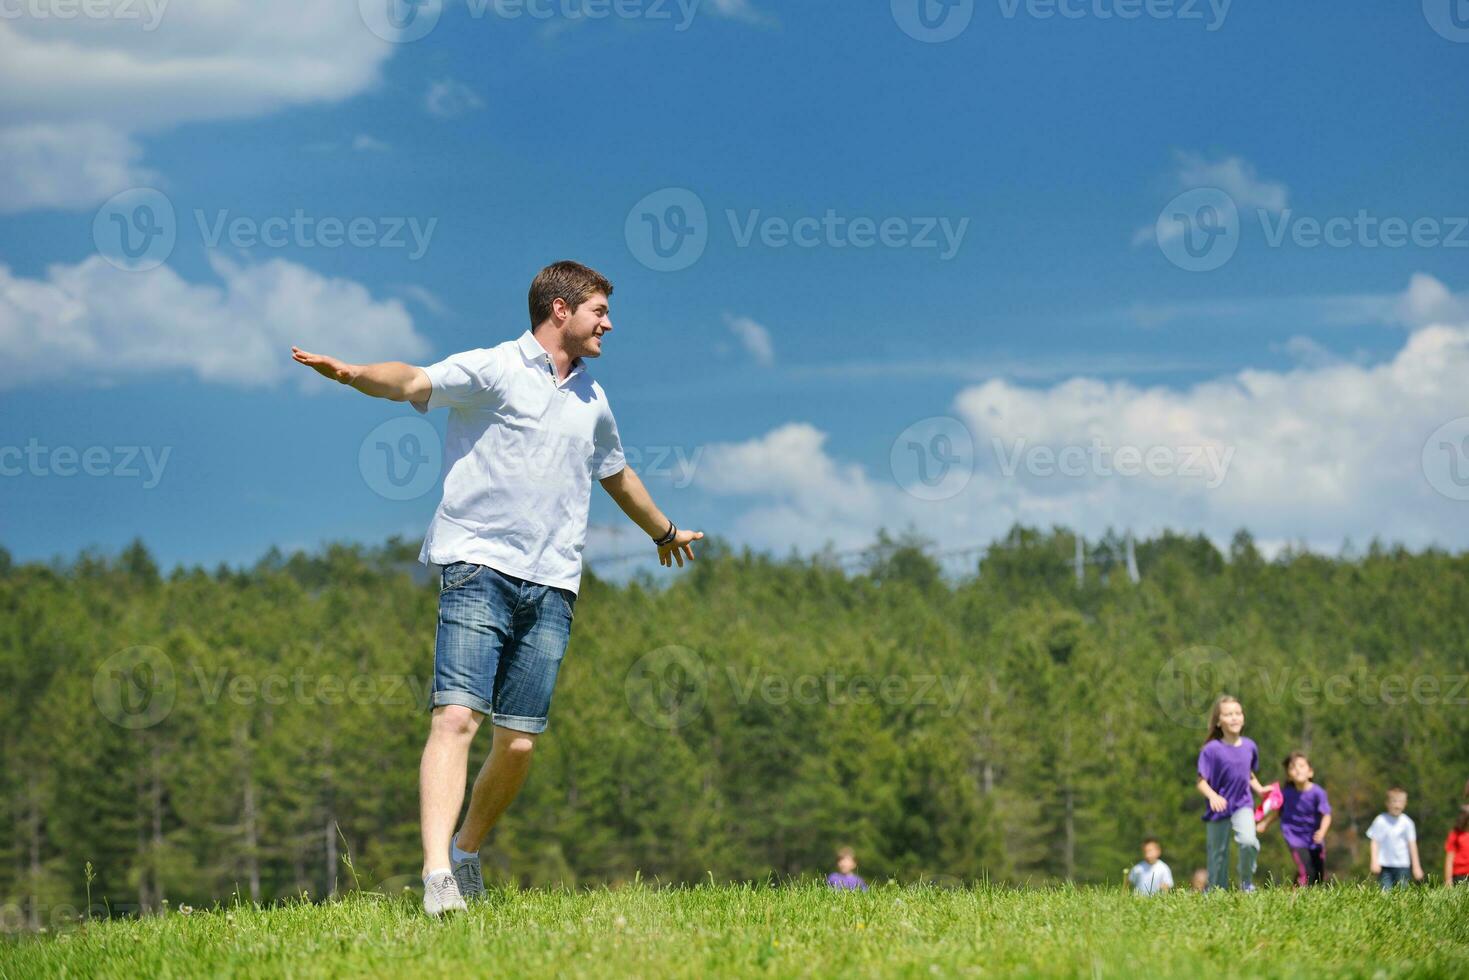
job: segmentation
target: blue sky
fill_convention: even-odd
[[[1294,540],[1325,549],[1378,536],[1416,546],[1469,544],[1469,410],[1461,382],[1469,362],[1464,174],[1469,40],[1435,5],[1157,4],[1126,20],[1127,0],[1052,5],[994,0],[959,5],[968,26],[939,44],[904,33],[905,5],[704,0],[684,30],[676,3],[638,17],[568,18],[574,0],[540,3],[550,17],[510,16],[518,7],[448,4],[426,37],[390,44],[367,28],[382,10],[262,2],[246,23],[220,4],[164,6],[152,31],[133,20],[0,19],[0,307],[0,543],[24,560],[117,548],[140,535],[166,563],[250,562],[268,547],[422,535],[438,493],[389,500],[358,453],[374,428],[407,410],[330,386],[289,363],[291,343],[353,359],[428,360],[512,338],[526,327],[525,290],[540,265],[571,256],[613,279],[613,333],[594,367],[658,502],[681,523],[773,551],[863,544],[881,527],[910,526],[950,546],[984,543],[1014,522],[1203,532],[1221,540],[1242,525],[1273,546]],[[1236,250],[1217,268],[1182,268],[1153,230],[1164,205],[1196,187],[1224,197],[1239,213]],[[107,261],[108,200],[131,188],[155,188],[175,211],[176,242],[161,264],[124,270]],[[671,187],[690,191],[703,210],[704,251],[671,272],[649,267],[637,206],[663,221]],[[279,245],[209,232],[240,219],[247,230],[296,216],[359,221],[375,244],[324,247],[316,233],[287,233]],[[829,214],[845,228],[861,217],[939,246],[855,245],[823,228],[808,247],[780,244],[779,225]],[[1088,446],[1158,451],[1159,472],[1125,476],[1097,464],[1060,476],[1031,450]],[[640,549],[638,533],[596,492],[589,555]],[[97,475],[61,475],[25,447],[92,453]],[[959,468],[948,485],[924,488],[904,461],[910,451]],[[1387,248],[1364,230],[1388,218],[1419,229],[1417,241]],[[1340,245],[1312,244],[1310,222],[1337,219]],[[1214,448],[1218,480],[1195,470]]]

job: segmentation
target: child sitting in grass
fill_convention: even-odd
[[[1161,860],[1161,846],[1156,838],[1148,837],[1142,843],[1143,861],[1138,862],[1129,872],[1128,881],[1135,894],[1146,896],[1169,891],[1174,885],[1170,867]]]
[[[830,887],[841,890],[868,890],[868,884],[860,877],[854,873],[857,866],[853,850],[849,847],[841,847],[837,853],[837,870],[828,875],[827,883]]]
[[[1281,791],[1281,801],[1279,809],[1267,813],[1257,825],[1257,832],[1263,834],[1274,819],[1279,818],[1282,835],[1290,849],[1298,870],[1297,883],[1301,887],[1323,883],[1325,870],[1324,842],[1331,823],[1331,808],[1324,789],[1313,782],[1314,772],[1304,753],[1294,752],[1287,756],[1283,764],[1288,779]]]

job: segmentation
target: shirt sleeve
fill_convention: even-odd
[[[1258,772],[1259,766],[1259,756],[1257,744],[1251,741],[1251,757],[1250,770],[1252,774]]]
[[[1404,837],[1407,842],[1416,842],[1416,826],[1412,819],[1405,816],[1406,824]]]
[[[413,407],[421,413],[441,407],[460,408],[494,408],[503,402],[504,362],[496,348],[486,348],[455,354],[436,363],[422,368],[433,386],[427,402],[414,402]]]
[[[598,421],[594,435],[594,450],[591,470],[598,481],[614,475],[626,467],[626,462],[615,419],[609,406]]]
[[[1459,835],[1458,831],[1451,830],[1446,839],[1445,848],[1445,853],[1457,853],[1458,845],[1457,839]]]
[[[1382,830],[1383,822],[1380,814],[1373,821],[1367,830],[1366,835],[1369,839],[1376,840],[1380,839],[1382,835]]]
[[[1319,795],[1318,806],[1318,810],[1320,814],[1331,814],[1332,810],[1328,798],[1326,791],[1322,789]]]
[[[1161,874],[1157,883],[1160,886],[1166,886],[1170,888],[1174,887],[1174,882],[1170,867],[1160,861]]]
[[[1213,742],[1206,742],[1204,746],[1200,750],[1197,763],[1197,773],[1200,778],[1208,781],[1210,778],[1209,747]]]

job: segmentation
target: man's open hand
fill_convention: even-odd
[[[691,547],[692,542],[700,539],[704,536],[703,532],[679,529],[672,542],[658,549],[659,564],[666,567],[671,567],[676,560],[678,567],[683,567],[685,555],[689,561],[694,561],[694,554]]]
[[[343,384],[350,385],[357,377],[357,367],[329,356],[310,353],[293,346],[291,350],[295,361],[311,368],[325,377]]]

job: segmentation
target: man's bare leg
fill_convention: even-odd
[[[442,705],[433,710],[430,731],[422,756],[420,771],[420,814],[425,876],[432,870],[450,868],[450,839],[463,802],[465,780],[470,745],[485,715],[459,705]]]
[[[491,829],[521,789],[528,772],[536,735],[494,725],[492,748],[475,781],[468,810],[457,836],[457,843],[462,851],[477,852]]]

